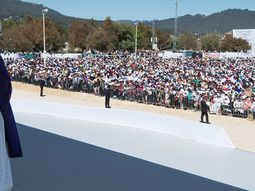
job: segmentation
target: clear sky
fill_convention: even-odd
[[[65,15],[89,19],[92,18],[99,20],[105,19],[105,17],[110,16],[114,20],[145,20],[164,19],[173,18],[175,15],[175,0],[127,0],[123,1],[117,0],[22,0],[24,1],[42,4],[61,13]],[[187,14],[193,15],[198,13],[207,15],[227,9],[232,8],[237,8],[244,9],[255,10],[255,0],[178,0],[179,4],[179,16]]]

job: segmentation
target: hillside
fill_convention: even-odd
[[[224,11],[216,13],[206,16],[198,14],[196,15],[187,15],[179,17],[178,22],[178,32],[190,32],[194,33],[203,34],[213,32],[225,33],[231,31],[232,29],[247,28],[255,28],[255,11],[236,9],[229,9]],[[26,2],[23,2],[19,0],[0,0],[0,19],[8,18],[11,17],[15,19],[20,18],[24,18],[28,15],[35,17],[42,17],[42,9],[46,8],[45,6]],[[60,24],[66,26],[70,24],[73,20],[78,18],[70,17],[66,16],[52,9],[48,8],[49,12],[47,13],[47,17]],[[173,32],[174,22],[174,18],[163,20],[156,20],[155,25],[156,27],[165,31],[169,31]],[[124,23],[133,24],[138,21],[122,20],[116,22],[120,23]],[[151,26],[152,22],[150,21],[141,21]]]
[[[16,19],[20,18],[24,18],[29,15],[29,16],[36,17],[42,17],[42,10],[46,8],[45,6],[32,3],[24,2],[23,2],[19,0],[0,0],[0,19],[11,18]],[[47,18],[48,17],[52,20],[62,25],[67,25],[77,18],[65,16],[58,12],[49,8],[48,7],[49,11],[47,14]]]
[[[184,32],[189,32],[198,33],[200,34],[214,32],[225,33],[230,31],[233,29],[246,29],[255,28],[255,11],[244,10],[238,9],[229,9],[224,11],[206,16],[198,14],[193,16],[191,15],[186,15],[178,18],[178,30]],[[168,30],[173,31],[174,21],[174,19],[166,19],[168,20],[165,20],[157,21],[155,26],[164,30]]]

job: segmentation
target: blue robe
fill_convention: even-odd
[[[11,79],[5,66],[2,58],[0,55],[0,111],[3,117],[4,123],[6,141],[8,153],[10,158],[21,157],[22,157],[22,151],[21,147],[18,133],[12,109],[10,103],[11,94],[12,92]]]

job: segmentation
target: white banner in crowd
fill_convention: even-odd
[[[3,59],[11,58],[18,59],[20,57],[19,54],[15,53],[3,53],[5,54],[0,54],[1,55]]]
[[[219,52],[213,52],[211,53],[203,53],[203,57],[206,58],[212,58],[216,59],[221,58],[246,58],[255,57],[255,52],[248,53],[242,52],[223,52],[225,53]],[[47,58],[75,58],[82,57],[82,54],[80,53],[75,53],[57,54],[48,54],[50,53],[43,54],[42,52],[41,56],[42,58],[46,57]],[[158,54],[159,57],[168,58],[184,58],[186,57],[186,53],[174,53],[171,51],[165,51]],[[5,53],[0,55],[5,59],[10,58],[17,59],[22,58],[22,54],[16,53]]]
[[[60,54],[62,53],[58,54],[53,54],[45,53],[47,54],[42,53],[41,56],[43,58],[77,58],[82,56],[82,54],[80,53],[70,53]],[[0,55],[3,56],[1,57],[5,59],[10,58],[17,59],[21,58],[25,55],[27,54],[13,53],[4,53]]]
[[[203,53],[203,58],[211,58],[215,59],[226,58],[248,58],[255,57],[255,52],[248,53],[244,52],[211,52],[209,53]],[[170,51],[165,51],[164,53],[160,53],[159,56],[167,59],[168,58],[177,58],[186,57],[186,54],[184,53],[174,53]]]
[[[57,54],[53,54],[45,53],[47,54],[42,53],[42,58],[46,57],[47,58],[75,58],[82,57],[82,54],[80,53],[68,53],[60,54],[62,53]]]
[[[166,58],[176,58],[185,57],[185,53],[174,53],[171,51],[165,51],[161,53],[159,53],[160,58],[161,57]]]

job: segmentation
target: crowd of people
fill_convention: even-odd
[[[254,99],[255,91],[255,58],[215,59],[191,58],[165,58],[159,57],[156,53],[146,52],[140,52],[137,56],[133,54],[118,51],[109,53],[91,52],[85,52],[81,58],[47,58],[45,61],[40,58],[30,58],[6,59],[5,62],[13,80],[20,81],[25,83],[38,84],[39,80],[44,79],[48,87],[63,89],[65,90],[92,93],[103,97],[106,85],[111,87],[111,97],[122,100],[136,101],[142,103],[151,104],[175,108],[192,109],[196,111],[200,109],[200,100],[205,97],[210,108],[210,112],[241,117],[247,117],[249,112],[255,113],[255,103]]]

